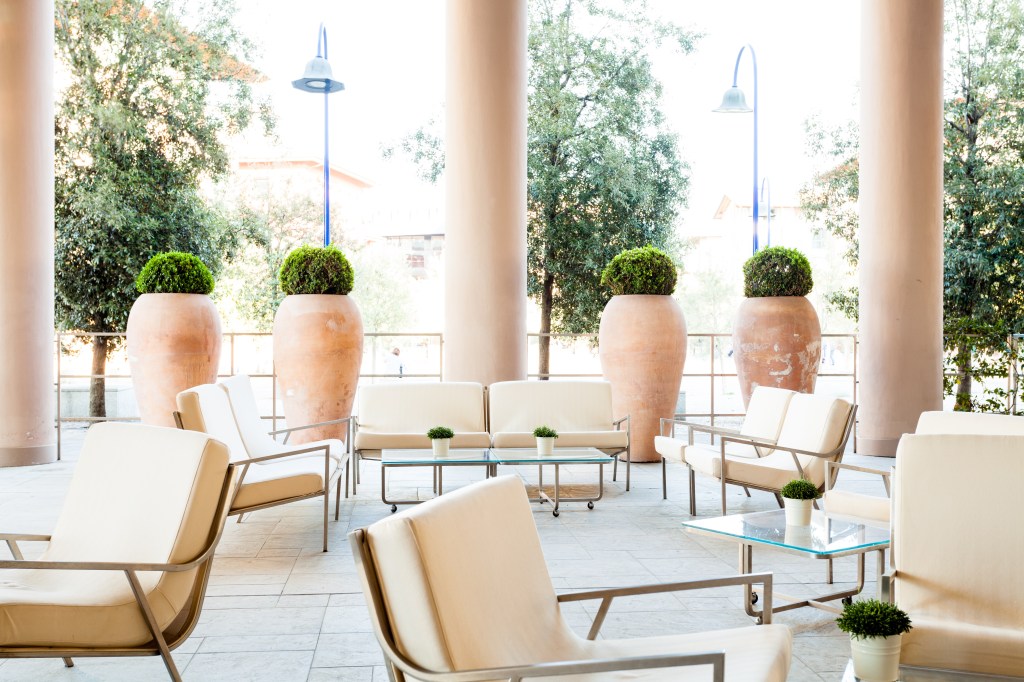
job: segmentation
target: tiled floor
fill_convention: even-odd
[[[238,525],[231,520],[219,549],[202,617],[192,637],[173,654],[186,680],[235,680],[383,682],[386,678],[354,570],[345,534],[391,513],[380,500],[379,464],[366,461],[358,497],[342,501],[341,521],[330,525],[331,552],[321,553],[321,503],[315,500],[257,512]],[[633,465],[633,491],[625,493],[623,482],[607,482],[605,498],[590,512],[583,503],[567,504],[558,519],[538,505],[535,517],[553,580],[557,589],[581,589],[730,575],[736,573],[737,549],[733,543],[683,532],[679,524],[688,518],[685,470],[679,463],[669,462],[669,500],[660,499],[660,465]],[[737,588],[617,601],[601,633],[609,637],[657,635],[748,625]],[[64,439],[67,461],[47,466],[0,470],[0,531],[46,533],[52,528],[74,466],[74,453],[82,435],[71,430]],[[848,639],[836,629],[831,615],[811,608],[778,614],[774,621],[789,624],[796,638],[790,680],[840,680],[849,655]],[[0,680],[165,680],[167,674],[158,658],[81,659],[69,670],[58,660],[0,660]],[[814,594],[824,579],[825,563],[766,550],[755,551],[755,570],[772,570],[778,590],[797,594]],[[430,496],[429,469],[398,471],[390,490],[393,496]],[[778,508],[772,495],[756,491],[747,499],[741,489],[730,489],[729,511],[751,511]],[[718,483],[698,476],[698,515],[713,516],[718,514]],[[838,487],[882,495],[880,479],[843,471]],[[572,626],[585,633],[597,604],[573,604],[565,611]],[[446,490],[480,478],[483,472],[474,468],[445,472]],[[837,589],[855,580],[854,558],[836,560]],[[570,469],[564,478],[582,483],[593,480],[592,468]],[[849,455],[845,461],[887,467],[891,461]],[[874,594],[874,561],[869,560],[866,593]],[[534,467],[518,470],[529,481],[534,479]]]

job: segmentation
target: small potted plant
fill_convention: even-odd
[[[781,488],[780,493],[784,500],[786,520],[787,526],[806,526],[810,524],[813,501],[820,497],[820,493],[816,485],[805,479],[794,479]]]
[[[554,442],[558,437],[557,431],[547,426],[543,425],[534,429],[533,433],[537,442],[537,450],[539,455],[553,455]]]
[[[440,457],[447,456],[449,452],[451,440],[454,436],[454,432],[451,428],[444,426],[435,426],[427,431],[427,437],[431,439],[432,448],[435,457]]]
[[[660,249],[650,245],[624,251],[613,258],[601,274],[601,284],[613,293],[602,314],[599,329],[599,356],[603,374],[612,386],[613,411],[618,416],[630,416],[631,462],[661,462],[661,456],[653,449],[654,438],[660,434],[660,419],[674,416],[687,350],[686,323],[680,306],[672,295],[677,281],[677,268],[670,256]]]
[[[892,682],[898,678],[902,634],[908,632],[912,627],[909,615],[894,604],[873,599],[847,603],[836,622],[840,630],[850,635],[855,677],[866,682]]]
[[[737,373],[744,405],[748,405],[753,388],[760,385],[787,389],[805,393],[814,392],[821,351],[821,335],[819,318],[806,296],[814,286],[809,260],[799,250],[782,247],[769,247],[759,251],[746,261],[743,268],[745,298],[739,308],[732,338]]]
[[[214,279],[206,265],[196,255],[180,252],[169,252],[154,255],[142,269],[136,280],[136,287],[140,294],[131,308],[127,324],[127,353],[141,418],[144,423],[174,427],[173,413],[176,409],[176,395],[187,388],[216,381],[222,335],[220,317],[208,294],[214,289]]]

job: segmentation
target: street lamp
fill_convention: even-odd
[[[294,87],[303,91],[324,94],[324,246],[330,245],[330,175],[329,152],[328,109],[328,95],[333,92],[344,90],[344,83],[333,79],[333,73],[327,58],[327,34],[322,22],[318,34],[318,44],[316,57],[308,62],[302,77],[291,82]]]
[[[753,230],[753,252],[758,251],[758,224],[760,212],[760,204],[764,199],[768,184],[766,178],[759,191],[758,156],[758,89],[756,56],[752,46],[748,44],[741,48],[736,59],[732,86],[724,94],[721,105],[712,111],[719,113],[753,113],[753,179],[752,202]],[[742,56],[745,50],[749,50],[753,68],[754,81],[753,100],[753,110],[746,103],[744,93],[738,88],[737,83],[738,72]],[[766,206],[766,222],[768,227],[767,240],[770,246],[770,193]]]

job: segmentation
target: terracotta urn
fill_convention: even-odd
[[[163,293],[141,294],[132,306],[127,323],[127,351],[134,388],[142,421],[147,424],[174,427],[173,413],[176,409],[176,397],[179,392],[198,385],[216,382],[222,335],[219,313],[208,295],[200,294]]]
[[[359,376],[362,358],[363,326],[358,307],[349,296],[330,294],[287,295],[277,311],[273,330],[275,367],[286,420],[289,427],[301,426],[350,416]],[[300,443],[331,438],[345,440],[347,425],[340,424],[295,431],[288,442]]]
[[[599,333],[599,353],[603,374],[612,386],[613,409],[616,418],[630,415],[631,455],[634,462],[660,461],[661,457],[654,449],[654,437],[660,433],[660,419],[673,417],[679,391],[687,348],[687,332],[683,314],[675,299],[667,295],[618,295],[611,298],[602,315]]]
[[[821,335],[819,319],[811,303],[803,296],[747,297],[740,306],[733,334],[734,357],[744,406],[748,405],[753,389],[758,386],[768,386],[809,393],[814,391],[821,356]]]

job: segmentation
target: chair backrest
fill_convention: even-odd
[[[260,418],[260,414],[249,376],[245,375],[236,375],[220,381],[219,386],[226,392],[238,432],[249,456],[256,457],[272,454],[280,450],[280,446],[267,431],[266,423]]]
[[[360,386],[358,394],[358,421],[360,430],[381,433],[424,433],[432,427],[441,425],[450,427],[457,433],[480,433],[486,431],[485,423],[483,385],[473,382],[398,382]]]
[[[763,386],[754,387],[740,431],[742,435],[777,440],[791,399],[796,393],[790,390]]]
[[[997,628],[1024,629],[1024,590],[1019,589],[1021,568],[1024,564],[1024,546],[1016,520],[1019,516],[1019,497],[1024,476],[1024,435],[907,434],[902,437],[897,450],[893,497],[893,554],[897,572],[895,599],[909,614]]]
[[[611,384],[605,381],[510,381],[491,384],[489,391],[489,426],[492,434],[507,432],[532,432],[537,426],[546,425],[558,431],[572,432],[607,431],[614,429]]]
[[[204,384],[183,391],[177,395],[176,400],[183,429],[209,434],[226,445],[230,453],[231,461],[235,462],[247,460],[249,456],[236,423],[226,391],[217,384]]]
[[[363,569],[372,571],[380,588],[389,625],[398,650],[421,667],[444,672],[556,659],[574,651],[577,640],[563,620],[546,566],[524,486],[518,476],[502,476],[465,487],[374,524],[365,530],[370,559]]]
[[[1024,435],[1024,417],[1000,414],[944,411],[930,411],[921,413],[915,434],[978,434],[1001,435]]]
[[[797,393],[791,397],[778,439],[779,453],[784,446],[824,454],[835,450],[844,444],[850,430],[848,426],[852,416],[853,406],[844,399],[821,395]],[[797,455],[807,479],[819,486],[824,484],[824,459],[808,455]]]
[[[226,446],[204,434],[163,427],[107,422],[93,425],[86,435],[65,502],[44,556],[47,560],[153,563],[184,563],[197,558],[217,530],[216,509],[226,481],[229,456]],[[174,573],[142,573],[138,575],[146,592],[158,588],[176,612],[184,608],[194,587],[198,569]]]

